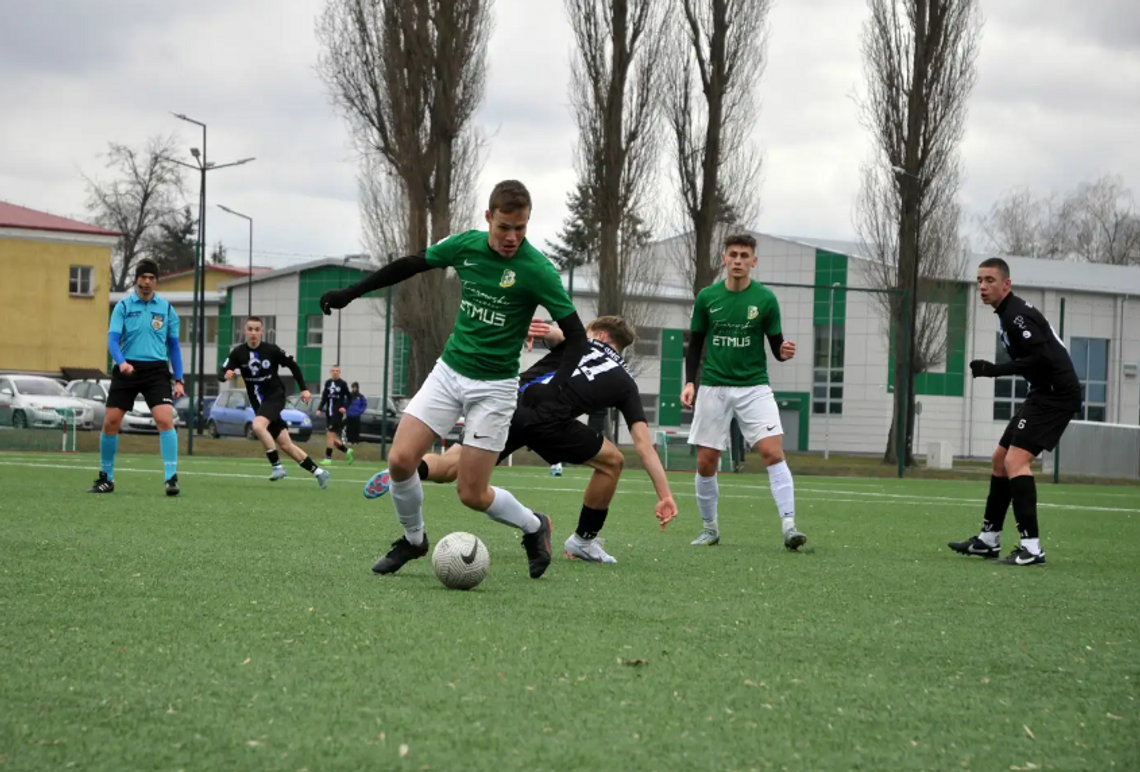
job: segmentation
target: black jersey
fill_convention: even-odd
[[[1066,401],[1080,398],[1080,384],[1068,351],[1044,315],[1030,304],[1011,293],[994,309],[999,319],[999,335],[1012,362],[1006,366],[1013,373],[1020,375],[1026,379],[1031,393]]]
[[[535,408],[542,420],[566,420],[614,407],[618,408],[630,426],[637,422],[647,422],[637,385],[621,355],[607,345],[591,339],[589,349],[562,390],[556,391],[546,385],[554,376],[566,352],[565,344],[560,344],[520,376],[520,404]]]
[[[286,393],[285,386],[278,373],[278,368],[282,366],[289,368],[300,391],[305,391],[307,387],[302,371],[294,358],[273,343],[263,342],[256,348],[250,348],[245,342],[234,348],[220,367],[219,380],[224,380],[226,370],[234,370],[240,372],[245,384],[252,406],[256,409],[266,399],[276,396],[284,397]]]
[[[327,379],[324,385],[318,409],[330,415],[338,413],[339,409],[343,407],[347,409],[350,390],[349,385],[342,379]]]

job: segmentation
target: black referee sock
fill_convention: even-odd
[[[337,439],[335,448],[343,453],[347,453],[347,446]]]
[[[1019,532],[1022,539],[1039,539],[1037,508],[1037,495],[1035,479],[1032,475],[1024,475],[1010,479],[1014,512]]]
[[[608,508],[604,509],[595,509],[583,504],[581,511],[576,534],[583,539],[590,540],[596,538],[601,529],[603,528],[608,514]]]
[[[1000,533],[1012,498],[1012,488],[1010,479],[1006,477],[991,476],[990,489],[986,504],[982,531]]]
[[[277,448],[272,450],[267,450],[266,453],[267,458],[270,464],[275,467],[280,464],[279,454]]]
[[[307,455],[304,460],[299,463],[302,468],[308,472],[313,473],[317,471],[318,467],[316,463]]]

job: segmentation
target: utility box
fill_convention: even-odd
[[[953,460],[951,446],[948,441],[933,441],[928,444],[927,467],[931,469],[941,469],[948,470],[952,468]]]

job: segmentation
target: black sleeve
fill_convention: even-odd
[[[561,388],[572,376],[574,371],[589,348],[589,342],[583,325],[576,311],[559,320],[555,320],[565,336],[564,342],[565,350],[558,368],[550,383],[556,388]]]
[[[329,400],[329,387],[331,383],[331,379],[326,381],[322,390],[320,401],[317,408],[318,411],[326,412],[326,406]]]
[[[685,363],[685,372],[686,374],[685,383],[695,383],[707,334],[706,332],[692,332]]]
[[[785,361],[780,352],[781,346],[785,342],[782,333],[778,333],[773,335],[767,335],[767,339],[774,358],[778,361]]]
[[[1049,358],[1043,349],[1035,346],[1029,356],[994,365],[991,371],[994,377],[1001,377],[1011,375],[1027,375],[1049,362]]]
[[[424,253],[403,257],[388,263],[362,280],[342,290],[344,294],[343,299],[347,302],[354,300],[369,292],[396,284],[431,269]]]
[[[349,386],[345,380],[338,381],[339,391],[337,409],[343,407],[347,410],[349,403]]]
[[[616,406],[622,414],[626,422],[628,427],[632,428],[633,424],[640,422],[648,423],[644,410],[640,393],[635,386],[627,392],[622,402]]]
[[[236,370],[240,367],[240,363],[236,360],[241,347],[239,346],[232,350],[219,368],[218,377],[218,381],[225,381],[225,374],[227,370],[232,369]]]
[[[276,352],[279,366],[283,366],[289,369],[293,376],[299,391],[306,391],[308,387],[302,371],[299,365],[294,358],[278,346]]]

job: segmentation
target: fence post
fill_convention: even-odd
[[[1059,439],[1053,453],[1053,484],[1059,484],[1060,480],[1060,461],[1061,443]],[[1060,301],[1059,335],[1064,346],[1065,301],[1065,298],[1063,296]]]

